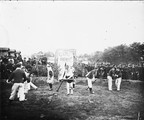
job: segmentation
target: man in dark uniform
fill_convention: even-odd
[[[16,95],[17,95],[17,90],[19,94],[18,93],[19,101],[24,101],[25,100],[24,87],[24,81],[26,81],[26,76],[25,72],[21,69],[21,64],[19,63],[18,62],[16,70],[12,72],[12,73],[7,81],[7,83],[11,82],[13,79],[13,83],[14,83],[12,87],[12,91],[10,96],[9,99],[10,101],[14,100]]]

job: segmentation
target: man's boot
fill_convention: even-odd
[[[52,88],[52,84],[49,84],[50,87],[50,91],[54,90]]]
[[[91,89],[93,88],[89,88],[91,94],[94,94],[93,90]]]

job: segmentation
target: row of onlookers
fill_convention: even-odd
[[[40,76],[46,76],[45,64],[46,60],[43,60],[43,62],[39,62],[42,60],[37,61],[36,58],[29,58],[28,61],[25,57],[23,60],[21,56],[20,56],[16,58],[9,57],[5,56],[0,58],[0,77],[3,79],[7,79],[12,72],[13,71],[15,70],[16,66],[15,66],[18,62],[22,62],[22,65],[26,67],[28,70],[32,70],[35,75]],[[134,65],[120,65],[116,66],[119,67],[122,73],[122,79],[142,80],[143,80],[144,68],[143,66],[137,66],[133,64]],[[75,73],[74,71],[76,77],[85,77],[85,76],[87,73],[88,72],[96,67],[96,66],[89,65],[83,64],[77,64],[79,65],[74,66],[75,70]],[[97,65],[98,71],[97,77],[102,79],[106,79],[107,78],[107,74],[109,71],[114,65],[106,64],[107,65],[101,64],[99,65]],[[57,67],[52,64],[51,65],[54,70],[54,73],[56,74],[58,74],[58,67]]]
[[[144,78],[143,79],[144,71],[144,67],[142,66],[137,66],[133,64],[134,65],[128,65],[130,66],[126,65],[116,65],[118,66],[114,65],[101,65],[97,66],[98,70],[98,74],[97,74],[98,76],[97,77],[102,79],[106,79],[107,77],[107,75],[109,71],[113,66],[118,67],[120,68],[122,75],[122,79],[126,79],[139,80],[143,80]],[[95,67],[93,66],[84,65],[86,66],[82,68],[85,68],[81,71],[83,71],[82,75],[83,74],[82,76],[85,76],[85,74],[88,74],[86,73]]]

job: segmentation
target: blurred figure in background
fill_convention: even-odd
[[[51,66],[48,64],[47,65],[47,82],[49,85],[50,89],[48,90],[52,91],[53,89],[54,77],[54,73]]]

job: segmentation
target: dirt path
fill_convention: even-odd
[[[10,120],[14,119],[29,120],[35,119],[36,120],[138,120],[138,118],[144,119],[144,96],[142,88],[144,84],[143,82],[137,82],[123,81],[122,84],[121,91],[116,91],[113,84],[114,91],[108,91],[107,86],[107,81],[103,81],[97,80],[93,85],[93,89],[96,94],[90,94],[88,90],[86,90],[87,86],[86,82],[84,78],[78,78],[77,81],[76,87],[74,90],[74,94],[67,96],[66,93],[66,85],[67,84],[63,83],[59,91],[60,92],[55,92],[59,85],[59,83],[55,83],[54,87],[54,91],[49,91],[49,86],[45,82],[45,78],[34,78],[34,83],[39,87],[38,90],[30,90],[28,96],[28,100],[22,104],[18,103],[20,102],[15,100],[11,106],[8,105],[8,99],[10,92],[11,86],[1,81],[1,97],[2,103],[1,101],[2,119],[5,120]]]

